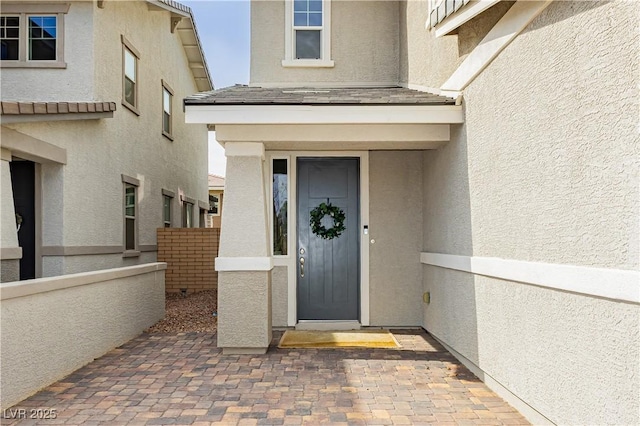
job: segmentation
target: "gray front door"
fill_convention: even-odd
[[[298,158],[298,204],[297,233],[298,237],[297,256],[297,292],[298,320],[359,320],[359,256],[359,158]],[[340,208],[345,213],[344,230],[339,236],[332,239],[324,239],[312,232],[310,221],[311,211],[324,202]],[[322,219],[322,225],[329,230],[334,224],[334,220],[327,215]]]

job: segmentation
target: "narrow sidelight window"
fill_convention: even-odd
[[[273,193],[273,255],[288,255],[288,163],[288,159],[272,159]]]

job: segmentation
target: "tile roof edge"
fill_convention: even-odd
[[[89,101],[85,102],[81,101],[58,101],[54,102],[46,101],[0,101],[0,115],[41,115],[89,113],[106,113],[116,111],[117,107],[115,102],[103,101]]]

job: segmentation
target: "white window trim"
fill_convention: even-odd
[[[285,0],[285,57],[282,63],[282,67],[310,67],[319,68],[334,67],[334,62],[331,58],[331,0],[323,0],[323,24],[321,32],[321,59],[295,59],[294,41],[293,12],[293,0]]]
[[[269,190],[270,209],[269,213],[270,243],[270,249],[273,258],[290,258],[291,254],[291,249],[290,245],[291,239],[289,236],[291,235],[291,227],[290,208],[287,209],[287,255],[277,255],[273,254],[274,244],[274,224],[273,203],[274,199],[273,184],[273,164],[274,160],[287,160],[287,200],[288,206],[291,201],[291,160],[290,156],[275,155],[270,157],[269,162],[269,178],[268,182],[270,183]]]
[[[19,39],[19,56],[18,60],[1,60],[2,68],[66,68],[67,64],[64,61],[64,42],[65,36],[64,15],[67,14],[70,7],[70,3],[52,4],[24,4],[17,3],[13,4],[3,4],[1,12],[2,16],[18,16],[20,20]],[[34,60],[28,60],[28,21],[27,17],[31,15],[44,16],[56,16],[56,60],[52,61]]]
[[[140,115],[139,106],[139,87],[140,82],[139,79],[139,70],[140,52],[121,34],[122,50],[122,105],[124,106],[138,116]],[[136,77],[135,86],[135,106],[126,101],[125,96],[125,51],[128,50],[135,58],[135,79]]]

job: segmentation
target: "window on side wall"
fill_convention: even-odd
[[[171,227],[171,202],[172,198],[166,195],[163,195],[163,223],[165,228],[167,228]]]
[[[70,8],[68,3],[52,4],[12,3],[2,5],[2,15],[0,15],[0,46],[2,67],[7,68],[15,67],[36,68],[65,68],[64,55],[64,17]]]
[[[140,184],[139,180],[129,176],[122,175],[123,188],[124,194],[124,204],[123,208],[124,218],[123,228],[124,228],[123,236],[124,250],[125,256],[139,254],[138,249],[138,189]]]
[[[183,227],[188,228],[192,228],[193,226],[193,219],[194,203],[192,200],[188,199],[183,201]]]
[[[277,256],[280,255],[284,256],[288,254],[288,204],[289,192],[288,163],[288,159],[272,159],[272,209],[273,228],[272,226],[273,255]]]
[[[208,213],[215,216],[219,216],[220,215],[219,202],[219,195],[210,194],[209,197],[209,208]]]
[[[331,40],[330,12],[331,0],[286,0],[285,5],[285,23],[286,27],[285,48],[285,58],[282,66],[301,67],[331,67],[335,64],[331,59],[331,52],[330,48]]]
[[[122,35],[121,39],[122,41],[123,85],[122,104],[137,115],[140,115],[138,101],[138,88],[139,84],[138,79],[138,62],[140,58],[140,54],[126,38]]]
[[[163,106],[162,121],[162,134],[169,139],[173,141],[173,125],[172,123],[173,109],[172,105],[173,101],[174,92],[168,84],[164,81],[162,81],[162,102]]]

